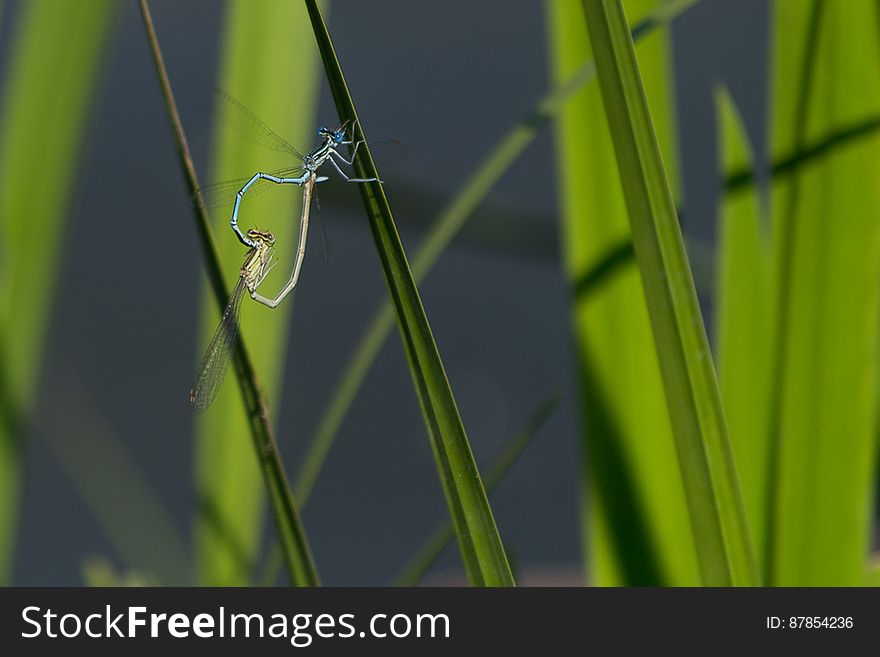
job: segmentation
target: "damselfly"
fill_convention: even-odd
[[[241,303],[245,290],[254,295],[256,289],[266,276],[273,265],[275,236],[271,233],[252,229],[247,231],[247,237],[252,245],[240,269],[238,281],[223,312],[221,320],[201,362],[196,382],[188,395],[192,408],[197,412],[204,412],[212,403],[220,389],[238,334]]]
[[[233,203],[230,225],[240,241],[247,246],[254,247],[254,243],[241,231],[238,225],[239,210],[244,194],[256,195],[274,185],[287,184],[304,185],[307,181],[324,182],[329,177],[316,175],[318,168],[329,162],[347,182],[382,182],[377,178],[353,178],[346,174],[339,165],[343,163],[352,167],[359,145],[364,141],[353,142],[353,137],[346,138],[347,132],[353,135],[355,123],[348,121],[334,131],[321,126],[317,131],[322,143],[304,155],[282,137],[277,134],[240,102],[225,92],[216,89],[218,104],[224,120],[257,143],[270,149],[290,154],[299,160],[298,166],[269,172],[256,172],[251,177],[218,183],[199,190],[194,197],[194,202],[206,208],[223,206]],[[344,145],[353,146],[350,158],[345,158],[337,149]]]

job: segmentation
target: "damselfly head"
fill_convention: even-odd
[[[353,135],[353,130],[350,130],[357,121],[353,121],[350,119],[344,122],[338,129],[334,131],[334,136],[337,142],[341,142],[344,138],[346,133]]]
[[[247,237],[253,241],[271,246],[275,244],[275,237],[273,233],[266,231],[262,231],[255,229],[249,229],[247,232]]]
[[[325,127],[319,128],[317,134],[321,137],[331,139],[336,145],[343,141],[345,134],[345,126],[348,124],[345,124],[336,130],[331,130]]]

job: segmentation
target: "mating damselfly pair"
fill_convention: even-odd
[[[272,130],[240,102],[219,89],[216,93],[222,118],[259,145],[294,156],[299,161],[295,167],[269,172],[256,172],[251,177],[219,183],[199,190],[192,201],[205,208],[220,207],[233,203],[230,226],[241,243],[249,248],[239,274],[239,280],[225,308],[220,322],[202,360],[194,387],[190,390],[190,403],[195,411],[202,412],[210,406],[219,391],[237,338],[241,303],[246,290],[255,301],[274,309],[296,287],[304,258],[308,232],[311,201],[315,184],[326,181],[329,177],[316,174],[319,168],[329,162],[347,182],[382,182],[377,178],[355,178],[346,174],[339,164],[352,166],[358,149],[364,142],[354,140],[356,121],[347,121],[335,131],[321,127],[316,131],[322,142],[307,154],[302,154],[287,141]],[[239,214],[244,194],[260,194],[273,186],[287,184],[302,186],[303,200],[298,247],[290,277],[284,288],[273,298],[264,297],[257,292],[257,288],[274,265],[275,236],[271,233],[252,229],[242,233],[239,225]],[[342,155],[337,149],[342,146],[352,147],[349,159]]]

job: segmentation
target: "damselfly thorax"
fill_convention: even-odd
[[[271,261],[274,251],[275,237],[271,232],[261,231],[254,229],[247,230],[247,235],[254,245],[248,252],[240,270],[240,276],[248,290],[253,293],[268,273],[272,265]]]

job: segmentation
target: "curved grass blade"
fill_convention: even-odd
[[[198,527],[200,581],[225,583],[247,581],[256,548],[263,499],[260,475],[268,492],[291,583],[303,586],[320,584],[318,574],[290,490],[269,419],[266,403],[255,373],[255,368],[239,332],[233,363],[244,403],[244,413],[238,404],[225,404],[226,422],[212,428],[203,418],[202,425],[214,430],[202,438],[205,446],[202,462],[205,467],[200,479],[200,513]],[[191,194],[198,188],[198,181],[148,6],[146,0],[140,0],[140,6],[154,61],[177,143],[182,170]],[[194,215],[205,257],[211,288],[217,305],[223,309],[229,300],[206,212],[197,207]],[[251,434],[259,468],[258,473],[245,446],[238,439],[245,431]],[[231,460],[222,459],[229,452]]]
[[[589,82],[595,79],[595,66],[589,59],[563,83],[542,99],[533,110],[509,132],[489,154],[437,219],[412,259],[412,272],[417,283],[422,281],[457,234],[485,199],[491,189],[533,141],[541,129],[558,114],[562,107]],[[305,506],[338,430],[381,347],[394,325],[394,313],[390,302],[385,302],[373,317],[348,362],[320,419],[297,477],[295,491],[297,500]],[[667,24],[700,0],[678,0],[667,4],[633,28],[634,39],[645,38]]]
[[[472,584],[483,586],[513,586],[514,580],[442,363],[382,186],[375,182],[359,185],[398,323],[440,477],[455,526],[464,563]],[[315,0],[305,1],[341,123],[354,121],[353,140],[363,139],[362,129],[325,24]],[[378,178],[368,146],[357,150],[354,166],[359,178]]]
[[[43,342],[50,316],[67,211],[78,169],[78,161],[98,80],[119,4],[110,0],[97,0],[87,3],[60,3],[49,0],[35,0],[21,5],[9,58],[0,122],[0,285],[0,584],[9,581],[21,485],[20,459],[25,421],[32,409],[43,350]],[[33,194],[35,170],[45,182],[39,194]]]
[[[678,223],[676,211],[650,115],[632,41],[620,0],[583,0],[606,115],[616,153],[620,177],[629,214],[635,252],[645,290],[694,537],[702,581],[706,585],[757,585],[758,577],[757,564],[752,547],[710,351]]]
[[[486,490],[491,493],[517,461],[525,449],[537,435],[558,406],[562,394],[556,393],[541,404],[532,415],[523,429],[503,447],[499,454],[492,459],[486,470]],[[452,523],[448,520],[436,526],[428,538],[393,580],[392,585],[403,587],[417,585],[441,554],[448,544],[454,540],[455,532]]]

